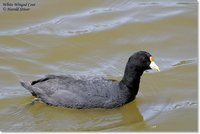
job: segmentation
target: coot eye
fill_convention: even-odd
[[[146,61],[147,61],[145,57],[142,57],[141,60],[144,64]]]

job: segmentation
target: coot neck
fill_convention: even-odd
[[[143,75],[143,70],[136,69],[138,68],[135,66],[131,66],[131,67],[128,65],[127,65],[125,70],[124,75],[120,83],[123,83],[130,91],[134,97],[137,95],[139,88],[140,80],[142,73]]]

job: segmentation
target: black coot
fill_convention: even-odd
[[[140,51],[133,54],[129,59],[126,65],[124,75],[121,81],[118,81],[101,78],[93,77],[78,77],[63,75],[48,75],[44,78],[35,81],[29,82],[20,82],[22,86],[31,92],[31,94],[47,104],[55,106],[60,106],[72,108],[113,108],[121,106],[134,100],[138,92],[139,88],[140,78],[144,71],[149,69],[153,69],[159,71],[159,67],[155,63],[153,57],[148,52]]]

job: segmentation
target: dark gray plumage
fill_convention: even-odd
[[[40,98],[44,102],[50,105],[56,106],[60,106],[72,108],[113,108],[121,106],[135,99],[139,89],[140,77],[146,69],[150,69],[150,63],[151,63],[150,59],[151,55],[144,51],[139,51],[131,56],[128,61],[126,67],[123,79],[120,81],[110,80],[102,78],[89,77],[60,75],[48,75],[41,79],[31,82],[32,83],[26,82],[20,82],[22,86],[31,92],[33,96]]]

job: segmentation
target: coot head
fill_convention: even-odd
[[[123,78],[121,81],[121,83],[125,84],[128,88],[132,90],[134,95],[137,95],[139,88],[140,78],[145,70],[154,69],[152,70],[160,71],[159,67],[155,64],[153,56],[149,53],[145,51],[139,51],[135,53],[129,58],[129,59],[126,65],[126,66]]]
[[[146,70],[152,69],[153,70],[160,71],[159,67],[155,64],[154,59],[154,57],[149,53],[145,51],[139,51],[135,53],[129,58],[127,65],[127,68],[134,69],[138,70],[136,71],[140,71],[142,72]]]

